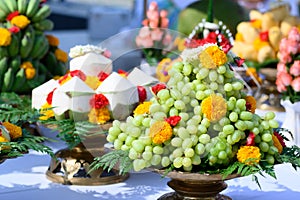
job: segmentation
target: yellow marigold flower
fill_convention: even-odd
[[[103,124],[110,120],[110,113],[107,107],[105,107],[98,109],[92,108],[89,114],[88,113],[89,121],[90,122],[92,123]]]
[[[85,83],[94,90],[96,90],[99,86],[101,82],[98,77],[94,76],[86,76],[86,78]]]
[[[201,104],[201,108],[202,112],[205,116],[207,118],[212,122],[215,122],[219,120],[226,115],[227,109],[227,105],[226,100],[222,97],[218,95],[213,94],[203,100]]]
[[[35,68],[26,68],[25,71],[25,76],[27,77],[25,78],[29,80],[34,78],[36,74],[36,72]]]
[[[237,158],[239,162],[244,163],[248,165],[253,165],[255,163],[259,163],[261,156],[260,149],[258,147],[254,146],[241,146],[237,153]]]
[[[1,136],[0,137],[0,142],[9,142],[5,137]],[[1,150],[1,149],[0,148],[0,150]]]
[[[33,68],[33,66],[31,62],[27,61],[25,62],[23,62],[20,66],[20,68],[25,68],[23,69],[29,68]]]
[[[178,47],[176,48],[180,51],[183,51],[185,48],[185,38],[181,38],[177,37],[174,41],[174,45]]]
[[[51,109],[50,109],[52,106],[46,102],[42,107],[41,106],[40,113],[43,115],[38,118],[41,120],[46,120],[50,118],[54,117],[54,111]]]
[[[58,60],[65,63],[66,62],[68,61],[68,54],[64,51],[60,49],[56,49],[54,53],[56,58],[58,59],[56,60]]]
[[[173,133],[171,125],[168,122],[164,121],[158,121],[151,125],[150,130],[150,136],[152,139],[153,143],[157,144],[161,144],[166,141],[170,139],[171,138]]]
[[[261,20],[256,19],[256,20],[251,21],[251,24],[254,28],[261,29],[261,24],[262,24]]]
[[[203,51],[199,54],[199,58],[203,66],[210,69],[214,69],[226,63],[227,61],[227,57],[224,51],[223,51],[217,46],[213,45],[208,47]]]
[[[9,134],[12,140],[22,137],[22,131],[21,127],[15,125],[9,122],[3,122],[2,124],[4,125],[9,132]]]
[[[46,37],[48,41],[50,46],[55,46],[56,48],[59,44],[59,39],[56,37],[52,35],[46,35]]]
[[[235,39],[237,41],[244,41],[243,35],[242,34],[238,32],[237,34],[236,32]]]
[[[265,46],[269,45],[269,43],[265,41],[262,41],[259,37],[255,39],[253,43],[255,51],[256,50],[258,50]]]
[[[246,109],[252,113],[255,113],[256,107],[256,99],[252,96],[247,96],[245,97],[246,103]]]
[[[278,139],[275,135],[272,135],[273,145],[278,149],[278,153],[281,154],[283,149],[283,147]]]
[[[144,114],[149,114],[149,109],[152,104],[152,102],[148,101],[146,101],[142,103],[137,106],[133,112],[134,114],[134,116]]]
[[[9,46],[11,42],[11,35],[10,31],[5,28],[0,27],[0,46]]]
[[[11,24],[16,26],[20,28],[21,29],[25,29],[23,28],[27,27],[28,24],[30,24],[30,21],[26,16],[22,15],[17,15],[19,16],[15,16],[11,21]]]

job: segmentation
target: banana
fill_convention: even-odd
[[[17,0],[17,4],[18,10],[20,14],[25,14],[26,12],[28,1],[29,0]]]
[[[57,64],[57,60],[53,52],[49,51],[45,57],[45,61],[44,63],[46,67],[49,71],[51,74],[56,75],[56,68],[58,67]]]
[[[50,6],[48,5],[43,5],[32,18],[31,20],[32,22],[36,22],[46,19],[49,15],[50,17],[51,11]]]
[[[65,74],[67,70],[67,68],[66,64],[60,61],[57,61],[57,66],[55,68],[55,75],[60,75],[60,76]]]
[[[18,72],[16,74],[11,90],[15,92],[19,92],[26,80],[25,70],[24,68],[20,68]]]
[[[21,63],[21,59],[20,56],[16,56],[16,57],[12,59],[9,65],[9,67],[11,67],[13,71],[13,73],[17,72],[20,68]]]
[[[32,26],[28,26],[21,40],[20,48],[20,52],[21,58],[27,58],[29,55],[34,45],[35,37],[35,32]]]
[[[0,7],[3,12],[6,13],[7,16],[10,12],[10,11],[5,1],[3,0],[1,0],[0,3]]]
[[[14,75],[12,69],[13,68],[8,68],[8,69],[5,73],[4,75],[3,82],[1,90],[3,92],[7,92],[11,91],[11,88],[14,81]]]
[[[8,56],[8,52],[7,47],[3,46],[0,46],[0,58],[2,58]]]
[[[19,41],[18,37],[14,34],[12,34],[11,37],[12,38],[11,41],[10,45],[8,47],[8,52],[10,57],[16,57],[14,56],[18,55],[19,51]]]
[[[9,11],[12,12],[16,11],[17,9],[17,4],[16,0],[3,0],[4,2],[4,4],[5,2],[7,6]]]
[[[45,74],[46,78],[45,76],[46,79],[51,79],[53,76],[48,70],[45,65],[41,62],[40,62],[39,66],[39,70],[40,74]]]
[[[8,68],[8,57],[3,57],[0,61],[0,87],[2,84],[2,82],[4,78],[4,75]]]
[[[34,16],[38,10],[40,2],[40,0],[29,0],[26,11],[26,16],[30,18]]]
[[[54,24],[53,21],[52,21],[49,19],[46,19],[33,23],[34,28],[41,31],[50,31],[54,28]]]
[[[36,36],[32,50],[30,53],[30,57],[35,59],[36,58],[40,56],[41,56],[43,50],[45,50],[42,48],[48,45],[49,47],[48,41],[45,36],[46,35],[39,35],[37,36]]]

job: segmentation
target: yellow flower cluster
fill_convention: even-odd
[[[255,50],[259,50],[263,47],[265,46],[269,46],[269,43],[265,41],[262,41],[259,37],[255,39],[253,43],[253,45]]]
[[[86,76],[86,78],[85,82],[88,86],[94,90],[96,90],[99,86],[101,83],[101,82],[98,77],[92,76]]]
[[[5,28],[0,27],[0,46],[9,46],[11,42],[11,40],[12,40],[10,31]]]
[[[35,77],[36,71],[31,62],[27,61],[25,62],[23,62],[20,67],[20,68],[24,68],[25,69],[25,73],[26,79],[31,79]]]
[[[56,58],[58,59],[56,60],[58,60],[65,63],[68,61],[68,54],[64,51],[60,49],[56,49],[54,53]]]
[[[21,29],[25,29],[23,28],[27,27],[28,24],[30,24],[30,20],[25,16],[23,15],[19,15],[12,18],[14,19],[11,20],[11,24],[16,26],[20,28]]]
[[[157,144],[161,144],[166,141],[170,139],[171,138],[173,133],[172,128],[168,122],[164,121],[158,121],[151,125],[150,130],[150,136],[152,139],[153,143]]]
[[[57,47],[59,44],[59,39],[56,37],[52,35],[46,35],[46,37],[48,41],[50,46],[52,46]]]
[[[22,137],[22,131],[21,127],[20,127],[9,122],[3,122],[2,124],[4,125],[9,132],[9,134],[12,140]]]
[[[237,158],[239,162],[244,163],[248,165],[253,165],[255,163],[259,163],[261,156],[260,149],[258,147],[254,146],[241,146],[237,153]]]
[[[42,116],[39,117],[40,120],[46,120],[52,117],[54,117],[54,111],[51,109],[50,109],[52,106],[46,102],[42,107],[41,106],[40,112]]]
[[[138,105],[135,109],[133,113],[134,113],[134,116],[144,114],[149,114],[149,109],[152,103],[152,102],[147,101],[146,103],[146,101]]]
[[[208,119],[212,122],[215,122],[219,120],[226,115],[227,110],[227,106],[226,102],[224,98],[218,95],[213,94],[203,100],[201,104],[201,108],[202,112],[205,116]]]
[[[92,123],[103,124],[110,120],[110,113],[107,107],[105,107],[98,109],[92,108],[89,114],[88,113],[89,121],[90,122]]]
[[[199,57],[200,61],[203,65],[205,67],[209,69],[214,69],[226,63],[227,61],[227,57],[224,51],[223,51],[217,46],[213,45],[208,47],[203,51],[199,54]]]

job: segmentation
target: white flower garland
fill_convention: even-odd
[[[70,49],[69,55],[72,59],[73,58],[85,55],[85,54],[93,52],[95,53],[102,54],[104,53],[106,49],[98,46],[92,45],[77,45],[75,46]]]

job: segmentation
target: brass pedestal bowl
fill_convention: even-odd
[[[172,171],[166,174],[167,178],[168,177],[172,179],[166,184],[170,187],[175,191],[170,193],[165,194],[158,198],[158,200],[231,200],[231,198],[227,196],[219,193],[227,188],[227,183],[226,185],[225,180],[227,180],[239,177],[240,176],[236,174],[230,175],[223,179],[221,174],[211,174],[213,175],[194,173]],[[164,170],[157,170],[155,171],[161,174],[165,174]]]

